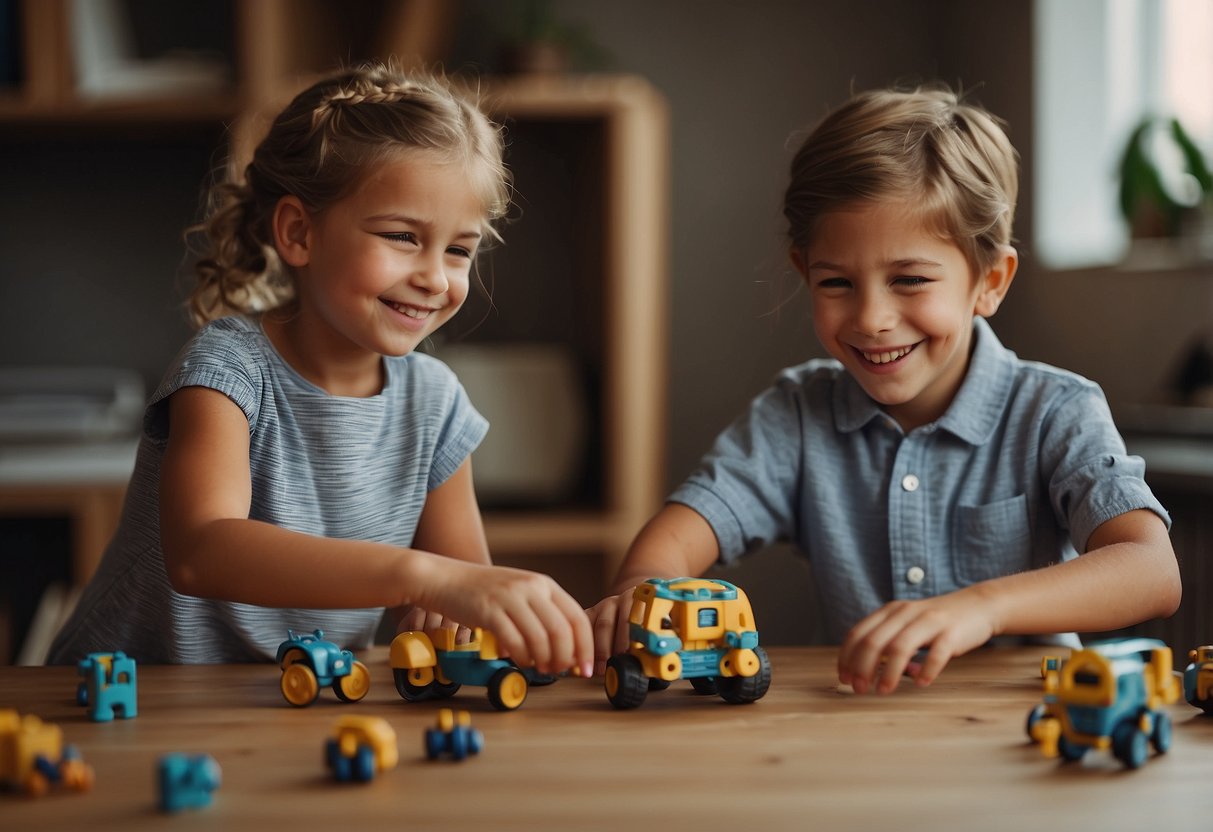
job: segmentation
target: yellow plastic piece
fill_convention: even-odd
[[[1059,752],[1058,744],[1062,732],[1061,723],[1057,718],[1045,717],[1037,721],[1032,728],[1031,735],[1032,739],[1039,743],[1044,756],[1052,758],[1058,756]]]
[[[391,643],[389,656],[391,666],[396,669],[432,668],[437,664],[435,645],[428,634],[414,630],[398,634]]]
[[[512,710],[520,706],[525,700],[528,690],[528,684],[522,673],[518,671],[512,671],[503,678],[498,691],[501,702],[508,710]]]
[[[758,673],[760,669],[760,662],[756,653],[751,649],[733,649],[726,654],[720,666],[721,676],[729,677],[733,676],[750,677]]]
[[[35,797],[42,795],[49,789],[49,781],[36,767],[35,761],[40,756],[49,761],[61,761],[63,753],[63,734],[58,725],[43,722],[38,716],[28,714],[21,717],[15,709],[0,709],[0,782],[7,782],[19,787],[29,795]],[[73,790],[84,791],[91,787],[94,775],[91,767],[81,760],[64,762],[62,772],[65,785]]]
[[[393,768],[398,764],[399,756],[396,734],[387,721],[378,717],[350,715],[339,718],[335,723],[333,736],[337,740],[341,755],[352,758],[361,744],[371,748],[374,756],[377,771],[385,771]]]
[[[496,637],[494,633],[477,628],[474,632],[475,637],[474,640],[479,640],[479,655],[481,659],[488,660],[494,660],[500,658]]]

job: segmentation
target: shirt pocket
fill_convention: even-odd
[[[1030,567],[1031,538],[1029,526],[1026,495],[1021,494],[1014,497],[979,506],[958,506],[956,514],[956,532],[953,550],[955,554],[954,571],[957,584],[963,586],[1026,570]]]

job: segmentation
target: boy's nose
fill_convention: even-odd
[[[894,328],[896,324],[896,313],[894,304],[876,294],[869,293],[859,298],[854,320],[855,329],[865,335],[874,335]]]

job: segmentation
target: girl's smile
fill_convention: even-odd
[[[366,396],[379,391],[381,357],[407,355],[456,313],[467,298],[473,261],[480,241],[485,208],[464,167],[422,150],[388,160],[348,195],[319,212],[310,213],[298,202],[285,197],[277,212],[283,231],[282,256],[293,268],[296,280],[298,313],[283,324],[281,336],[274,327],[267,331],[283,355],[302,375],[330,392]]]

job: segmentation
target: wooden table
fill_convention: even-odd
[[[424,759],[423,731],[434,723],[439,703],[405,703],[395,692],[383,647],[363,655],[372,673],[372,692],[359,704],[340,704],[327,689],[311,708],[294,709],[281,698],[275,666],[139,666],[139,717],[94,725],[74,703],[75,674],[72,668],[0,668],[0,704],[58,723],[98,772],[90,794],[55,792],[38,800],[0,793],[0,827],[7,830],[176,828],[267,829],[285,822],[302,829],[485,830],[858,830],[1124,829],[1157,831],[1209,829],[1208,792],[1213,779],[1213,721],[1181,701],[1169,709],[1175,722],[1173,749],[1130,772],[1106,754],[1092,752],[1078,765],[1046,759],[1025,739],[1025,714],[1040,700],[1039,649],[987,649],[956,660],[932,688],[916,689],[906,683],[892,697],[858,696],[840,691],[832,671],[836,653],[830,648],[772,648],[773,684],[766,698],[752,705],[736,706],[692,694],[685,682],[652,694],[638,710],[618,713],[610,707],[598,681],[567,679],[532,691],[519,711],[493,712],[481,688],[465,688],[447,702],[468,710],[486,739],[483,753],[459,763]],[[401,764],[365,786],[331,782],[322,763],[322,744],[338,715],[383,715],[398,733]],[[170,751],[210,752],[223,768],[223,783],[210,807],[170,818],[157,813],[153,772],[159,755]]]

